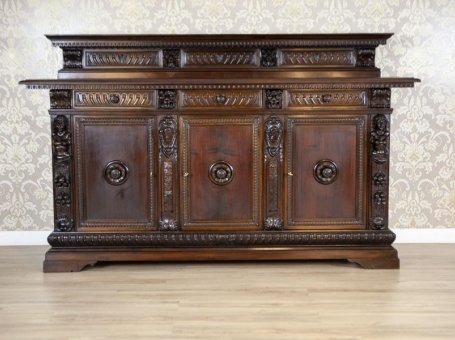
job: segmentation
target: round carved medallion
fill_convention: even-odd
[[[209,177],[212,182],[217,185],[225,185],[231,182],[231,181],[233,177],[233,168],[228,162],[224,161],[217,161],[210,166],[209,171]]]
[[[122,161],[114,160],[106,164],[105,168],[104,169],[104,177],[107,182],[112,185],[120,185],[124,183],[127,179],[128,177],[128,167]]]
[[[318,182],[325,185],[330,184],[334,182],[338,174],[338,170],[337,166],[333,161],[329,160],[321,160],[315,164],[313,172],[314,177],[316,180]]]

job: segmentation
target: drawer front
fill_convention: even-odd
[[[364,199],[364,185],[365,163],[364,151],[365,137],[365,116],[330,118],[308,118],[288,117],[287,162],[288,171],[287,178],[288,204],[287,215],[288,229],[316,229],[364,228],[365,222]]]
[[[108,107],[110,108],[141,107],[146,107],[151,108],[155,107],[156,100],[154,91],[74,91],[74,108]]]
[[[363,90],[353,91],[319,91],[297,90],[287,90],[287,107],[290,109],[317,109],[319,108],[324,109],[328,107],[332,109],[347,107],[352,108],[358,107],[361,108],[367,107],[368,103],[367,91]]]
[[[260,171],[259,118],[203,118],[181,117],[182,135],[182,183],[183,229],[226,229],[231,230],[241,228],[257,229],[259,225],[259,177]]]
[[[78,229],[100,229],[104,230],[113,229],[118,230],[149,229],[154,227],[154,203],[153,162],[153,146],[152,131],[155,119],[137,118],[122,119],[81,117],[76,119],[76,160],[79,221]]]
[[[187,90],[183,91],[180,91],[180,109],[211,109],[215,108],[220,109],[231,109],[235,110],[240,109],[260,109],[262,106],[262,92],[259,90]]]

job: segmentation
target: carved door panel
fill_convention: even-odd
[[[365,158],[365,116],[345,116],[343,117],[317,118],[289,117],[287,121],[287,193],[288,197],[287,216],[287,229],[354,229],[365,228],[364,194]]]
[[[184,116],[180,118],[182,154],[181,152],[182,224],[183,229],[199,229],[203,230],[214,229],[224,229],[228,230],[241,229],[258,229],[259,225],[260,189],[261,153],[259,124],[261,120],[257,117],[239,118],[230,117],[202,118],[191,116]]]
[[[154,118],[102,118],[85,116],[75,118],[77,195],[78,230],[140,230],[154,228],[155,213],[154,200],[155,193],[153,178],[154,165],[153,156],[155,152],[152,134],[154,122]]]

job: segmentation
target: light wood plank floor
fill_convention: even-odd
[[[9,339],[248,339],[455,339],[455,245],[445,244],[435,245],[413,244],[409,245],[397,245],[402,265],[401,270],[366,270],[344,262],[325,262],[189,263],[160,264],[142,263],[99,265],[79,273],[42,274],[41,264],[46,247],[0,247],[0,339]]]

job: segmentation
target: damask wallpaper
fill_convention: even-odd
[[[378,48],[377,61],[385,76],[414,76],[423,80],[415,89],[393,89],[392,104],[395,109],[392,122],[390,224],[391,228],[438,228],[455,227],[455,0],[382,1],[346,0],[303,1],[269,0],[201,0],[185,1],[141,0],[0,0],[0,230],[50,230],[52,223],[52,202],[50,132],[47,94],[42,91],[33,91],[17,85],[19,80],[27,78],[55,78],[55,72],[61,65],[60,51],[52,46],[43,34],[116,33],[295,33],[320,32],[395,32],[388,45]]]

